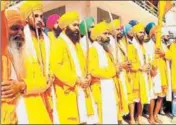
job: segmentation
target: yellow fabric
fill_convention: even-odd
[[[1,102],[1,124],[17,124],[16,110],[15,106],[16,108],[16,102],[7,103],[5,102]]]
[[[91,38],[94,40],[96,40],[98,36],[99,36],[104,32],[107,30],[108,30],[108,24],[105,22],[101,22],[97,24],[96,24],[92,30],[91,33]]]
[[[34,1],[36,2],[30,1],[24,1],[20,7],[20,11],[21,13],[25,20],[26,19],[35,11],[38,10],[42,11],[43,7],[42,1]]]
[[[151,63],[152,67],[157,68],[155,69],[159,69],[161,80],[162,93],[164,95],[166,95],[168,83],[167,80],[168,82],[167,73],[167,67],[165,59],[161,58],[159,58],[159,55],[155,54],[154,58]],[[155,44],[155,50],[157,48],[157,44]],[[161,50],[164,50],[162,49],[164,48],[160,47]],[[161,94],[161,93],[157,93],[157,94]]]
[[[97,52],[96,48],[92,47],[91,49],[90,47],[89,54],[89,72],[94,78],[99,79],[104,79],[113,78],[116,85],[119,84],[117,80],[115,81],[114,75],[115,77],[116,73],[114,65],[112,61],[112,57],[108,54],[106,52],[106,54],[108,61],[108,67],[103,68],[99,67],[98,53]],[[100,122],[101,125],[102,121],[102,104],[101,93],[101,89],[99,81],[100,80],[93,82],[91,86],[93,96],[96,104],[97,104],[98,110],[98,114]],[[119,104],[119,99],[118,101],[119,94],[117,89],[116,95],[117,99],[117,103]],[[118,87],[117,88],[118,90]],[[118,110],[118,107],[117,108]]]
[[[173,0],[169,0],[171,1],[159,1],[158,6],[158,24],[159,28],[157,33],[156,36],[156,45],[158,49],[161,45],[161,40],[162,32],[163,18],[168,11],[173,7]]]
[[[1,124],[16,124],[17,122],[16,112],[16,108],[17,98],[9,99],[9,98],[7,99],[1,98]],[[2,70],[1,74],[2,76],[2,81],[5,81],[9,79],[11,71],[11,64],[9,58],[6,56],[2,56],[2,65],[1,63],[2,67],[1,65]]]
[[[133,103],[132,88],[132,82],[131,78],[130,73],[129,73],[124,70],[123,71],[125,79],[125,83],[127,88],[128,100],[128,104],[129,104]],[[127,61],[128,55],[127,56],[122,53],[124,52],[120,51],[119,52],[121,57],[120,58],[122,59],[122,63],[125,63],[123,62]],[[125,39],[122,39],[121,41],[121,45],[123,45],[127,50],[128,53],[128,47],[127,43]],[[129,110],[125,110],[126,112],[125,113]],[[125,105],[127,105],[126,103]],[[127,106],[126,108],[128,108]]]
[[[25,61],[26,75],[24,79],[25,82],[27,87],[26,96],[24,97],[26,110],[27,110],[27,114],[29,122],[29,124],[52,124],[49,114],[47,110],[48,106],[46,101],[45,98],[45,91],[47,87],[47,82],[46,78],[43,73],[40,66],[39,62],[33,56],[30,56],[26,57]],[[37,38],[33,38],[33,41],[37,55],[38,57],[39,55],[39,47],[35,45],[39,42],[35,39]],[[44,46],[41,47],[43,53],[45,49]],[[44,45],[44,41],[40,41],[42,45],[43,45]]]
[[[115,27],[115,29],[119,28],[121,23],[119,19],[114,19],[114,20],[110,22],[109,26],[109,30],[112,31],[114,30]]]
[[[68,12],[63,15],[59,18],[59,27],[62,29],[66,28],[67,26],[77,20],[78,21],[79,21],[79,17],[80,19],[78,12],[74,11],[70,11],[72,12]]]
[[[61,124],[79,124],[79,114],[77,105],[77,86],[75,85],[76,83],[77,78],[76,71],[73,60],[71,57],[71,52],[68,51],[68,48],[66,42],[60,37],[59,37],[57,42],[54,42],[53,45],[51,55],[51,69],[54,74],[55,75],[57,80],[54,82],[56,93],[58,97],[57,104],[57,110],[59,114],[60,118],[59,119]],[[79,43],[78,42],[75,46],[78,57],[83,75],[84,76],[86,75],[85,70],[85,59],[83,51]],[[92,115],[93,113],[92,105],[89,96],[86,98],[86,103],[88,115]],[[89,91],[86,92],[88,92],[88,96],[89,95]],[[68,76],[69,73],[69,78]]]
[[[144,25],[141,23],[139,23],[132,28],[132,29],[135,34],[141,31],[144,31]]]
[[[165,56],[166,58],[171,60],[171,75],[172,87],[172,91],[175,92],[176,92],[176,69],[175,71],[176,67],[176,57],[175,59],[176,51],[176,44],[174,41],[171,45],[169,50],[167,51]]]
[[[48,36],[50,40],[50,45],[52,46],[54,42],[58,41],[57,40],[57,38],[55,36],[53,31],[49,31],[48,34]]]
[[[1,1],[1,11],[5,10],[8,6],[9,2],[10,1]]]
[[[132,64],[132,72],[130,73],[132,82],[133,84],[133,98],[135,99],[139,98],[141,100],[142,104],[144,104],[148,103],[148,99],[147,92],[148,91],[145,86],[145,83],[143,74],[140,70],[139,72],[140,64],[140,62],[137,51],[134,46],[133,44],[129,44],[128,51],[128,58],[129,60]],[[143,54],[145,54],[144,52]]]

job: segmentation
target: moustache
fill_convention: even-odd
[[[11,39],[11,40],[18,41],[24,41],[24,37],[23,37],[20,35],[14,35],[16,36],[12,36]]]
[[[41,28],[45,27],[44,23],[42,22],[37,22],[39,23],[35,24]]]
[[[80,31],[79,33],[79,30],[77,30],[73,32],[73,34],[78,35],[79,35]]]

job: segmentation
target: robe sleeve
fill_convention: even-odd
[[[58,79],[63,83],[68,86],[73,87],[75,86],[77,79],[76,73],[72,71],[70,67],[69,66],[69,65],[71,66],[69,57],[68,50],[65,43],[64,42],[60,37],[57,42],[56,40],[55,43],[53,43],[52,49],[50,57],[51,67],[51,71],[56,77]]]
[[[172,60],[173,56],[171,48],[167,50],[165,54],[165,58],[169,60]],[[172,46],[171,45],[171,47],[172,47]]]
[[[42,93],[47,90],[49,86],[47,84],[47,80],[45,76],[44,76],[42,71],[38,63],[38,62],[33,61],[33,57],[31,56],[27,56],[25,60],[25,76],[22,80],[25,82],[26,86],[26,90],[25,94],[27,95],[32,94],[38,94]]]
[[[90,47],[89,54],[89,73],[94,77],[100,78],[101,79],[105,79],[114,77],[116,74],[115,68],[113,64],[111,65],[112,64],[108,64],[108,67],[104,68],[99,67],[99,63],[98,56],[96,49],[92,47],[91,49]]]
[[[140,63],[139,58],[137,54],[137,52],[133,46],[134,45],[129,45],[128,48],[128,58],[129,60],[132,64],[132,71],[134,71],[134,72],[138,71],[140,67]]]

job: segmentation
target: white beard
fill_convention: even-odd
[[[20,41],[18,41],[10,40],[8,46],[8,51],[11,57],[12,66],[13,65],[15,70],[17,74],[20,78],[23,76],[24,76],[24,57],[23,46],[21,47],[19,47],[17,43]]]

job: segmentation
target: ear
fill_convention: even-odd
[[[99,41],[101,41],[101,37],[99,35],[96,40]]]

